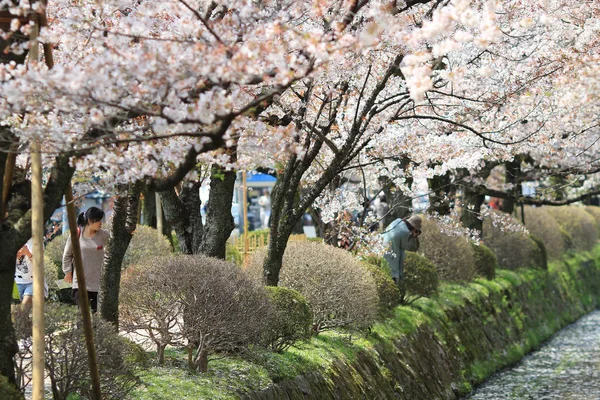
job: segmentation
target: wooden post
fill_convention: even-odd
[[[69,183],[65,193],[65,199],[68,217],[75,268],[79,288],[78,292],[80,301],[80,308],[82,316],[84,332],[88,354],[88,359],[93,390],[93,400],[101,400],[100,379],[98,369],[96,351],[94,343],[91,314],[87,292],[80,246],[77,229],[76,213],[74,204],[71,184]]]
[[[158,192],[155,192],[156,214],[156,222],[157,234],[159,239],[162,237],[163,233],[163,213],[161,201],[160,197]]]
[[[246,171],[242,171],[243,191],[243,199],[242,203],[243,209],[244,236],[244,259],[243,264],[246,268],[248,264],[249,246],[248,222],[247,207],[247,180]]]

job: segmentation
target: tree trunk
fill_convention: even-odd
[[[505,163],[505,177],[506,183],[511,183],[514,185],[509,191],[513,197],[503,199],[501,210],[511,215],[515,210],[515,198],[520,196],[520,160],[516,159],[513,161]]]
[[[208,372],[208,351],[204,350],[203,350],[201,351],[200,351],[197,368],[198,368],[199,372],[204,373]]]
[[[118,312],[120,280],[121,276],[122,262],[137,224],[138,208],[141,189],[141,183],[129,185],[128,192],[117,195],[114,201],[113,214],[113,221],[110,233],[110,237],[104,259],[104,263],[102,273],[100,299],[100,312],[103,319],[113,323],[118,330]]]
[[[264,262],[263,269],[265,284],[269,286],[277,286],[284,253],[289,237],[293,231],[296,222],[302,217],[302,213],[294,212],[297,188],[289,187],[288,192],[284,191],[284,183],[277,181],[272,192],[272,212],[269,224],[270,229],[267,256]]]
[[[393,184],[388,184],[383,187],[383,192],[386,197],[386,201],[389,207],[389,211],[383,219],[383,227],[387,227],[392,222],[396,219],[408,217],[411,213],[412,205],[412,198],[406,195]],[[409,181],[413,181],[411,177]]]
[[[449,215],[451,211],[451,205],[454,201],[455,192],[455,188],[451,181],[451,177],[449,171],[444,175],[438,175],[428,180],[429,187],[431,192],[429,196],[430,200],[429,213],[433,214],[437,213],[440,215]]]
[[[140,222],[146,225],[156,229],[157,225],[156,214],[156,201],[155,192],[147,189],[143,191],[142,212],[142,218]]]
[[[313,221],[314,227],[315,225],[315,230],[316,236],[321,238],[325,238],[327,233],[327,224],[324,223],[321,218],[321,214],[319,210],[314,208],[315,207],[310,207],[309,212]]]
[[[285,250],[289,236],[285,237],[286,238],[281,237],[280,240],[273,240],[272,235],[270,238],[267,256],[264,263],[264,281],[267,286],[277,286],[279,281],[279,276]]]
[[[463,186],[463,206],[461,214],[461,221],[464,227],[482,232],[483,222],[481,218],[481,207],[485,199],[485,195],[481,194],[481,192],[472,190],[472,188],[467,186]]]
[[[157,229],[156,202],[155,191],[147,189],[143,191],[143,199],[142,214],[143,224],[151,227]],[[172,235],[172,229],[171,225],[166,218],[163,218],[163,227],[162,234],[167,238],[171,245],[172,250],[175,251],[175,248]]]
[[[179,194],[173,188],[159,193],[161,199],[165,217],[169,222],[175,231],[179,241],[180,250],[184,254],[198,254],[200,250],[204,227],[203,226],[200,210],[201,203],[199,195],[199,189],[201,184],[198,181],[184,184]]]
[[[166,344],[159,344],[157,349],[158,353],[158,363],[160,366],[164,365],[165,356],[165,352]]]
[[[231,211],[236,175],[236,171],[227,171],[223,168],[215,164],[211,168],[210,194],[206,210],[206,222],[200,248],[201,253],[211,257],[216,257],[221,259],[225,259],[226,247],[226,242],[230,236],[235,226]]]
[[[18,350],[16,339],[11,319],[11,308],[16,254],[19,246],[13,244],[12,249],[6,248],[3,243],[2,247],[4,256],[0,258],[0,298],[0,374],[7,377],[12,384],[16,384],[15,371],[15,366],[13,357]]]

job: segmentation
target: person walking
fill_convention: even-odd
[[[17,251],[17,256],[15,274],[14,278],[18,289],[19,297],[21,304],[21,311],[28,313],[32,306],[33,288],[33,281],[32,258],[33,256],[31,252],[30,241]]]
[[[390,210],[385,194],[380,194],[377,198],[374,205],[375,210],[380,230],[382,230],[385,226],[384,222],[386,217]]]
[[[97,311],[101,272],[104,256],[104,249],[109,237],[109,232],[102,228],[102,221],[104,217],[104,211],[96,207],[91,207],[84,212],[80,213],[77,220],[79,241],[81,250],[86,287],[91,308],[93,312]],[[66,243],[63,255],[63,270],[65,274],[65,281],[71,283],[72,281],[72,296],[75,304],[79,305],[79,296],[78,291],[81,289],[78,284],[77,274],[73,275],[74,265],[74,258],[71,239],[70,237]]]
[[[14,280],[18,290],[19,298],[21,305],[20,311],[21,311],[28,315],[32,307],[33,293],[33,267],[32,240],[30,239],[22,248],[18,250],[16,264]],[[44,297],[48,297],[48,287],[46,282],[44,282]]]
[[[258,204],[260,207],[260,218],[262,229],[268,229],[269,225],[269,220],[271,213],[271,201],[268,189],[264,189],[263,194],[258,200]]]
[[[418,250],[419,244],[418,238],[421,233],[422,221],[421,217],[417,215],[412,215],[409,219],[402,219],[398,218],[387,226],[383,234],[384,243],[388,244],[390,251],[383,256],[391,267],[392,278],[398,286],[402,286],[403,281],[404,263],[406,256],[406,250],[413,251]]]

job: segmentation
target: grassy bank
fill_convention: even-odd
[[[185,370],[186,353],[170,351],[165,367],[153,366],[143,372],[141,384],[130,397],[137,399],[198,399],[277,398],[275,393],[285,393],[293,399],[296,392],[303,393],[310,398],[332,398],[334,391],[345,398],[376,389],[379,396],[394,393],[406,398],[446,398],[465,393],[496,371],[517,361],[560,329],[596,307],[599,293],[600,267],[600,246],[591,252],[571,255],[549,265],[549,270],[498,271],[495,280],[479,279],[467,285],[443,284],[435,296],[418,300],[410,306],[398,306],[391,317],[374,325],[369,333],[343,332],[325,332],[298,347],[278,354],[252,348],[248,353],[212,361],[209,374],[199,374]],[[439,382],[428,380],[433,375]]]

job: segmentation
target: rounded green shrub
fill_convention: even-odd
[[[145,260],[154,257],[158,257],[168,255],[172,253],[171,245],[166,237],[163,235],[158,236],[157,230],[149,226],[143,225],[138,225],[134,232],[124,257],[122,265],[125,268],[131,265],[136,265],[141,263]]]
[[[585,206],[585,211],[591,215],[593,217],[596,224],[596,228],[600,235],[600,207],[596,206]]]
[[[9,383],[8,379],[4,376],[0,374],[0,398],[4,400],[24,400],[22,393],[13,385]]]
[[[54,300],[59,300],[59,289],[56,283],[60,276],[64,276],[60,267],[60,266],[53,262],[50,257],[44,254],[44,269],[45,281],[48,286],[48,295],[49,299]]]
[[[432,295],[437,289],[439,285],[438,271],[433,263],[423,256],[419,254],[411,252],[407,252],[404,267],[404,278],[400,285],[401,299],[401,304],[409,304],[422,297],[426,297]]]
[[[298,341],[309,338],[311,334],[313,317],[311,309],[305,298],[298,292],[292,289],[281,287],[266,287],[273,309],[268,318],[268,322],[265,332],[265,343],[268,347],[277,352],[283,351]]]
[[[377,267],[381,270],[385,272],[386,274],[391,276],[391,269],[388,263],[385,259],[384,257],[376,256],[372,255],[368,255],[366,256],[361,256],[361,259],[366,263]]]
[[[62,266],[62,258],[64,250],[67,240],[70,235],[68,233],[56,236],[52,240],[48,242],[44,250],[45,253],[53,263],[55,263],[60,269]]]
[[[420,247],[418,252],[424,256],[435,265],[440,279],[448,281],[459,282],[471,281],[476,273],[475,259],[469,242],[467,238],[444,232],[436,220],[424,219],[422,227],[422,234],[420,237]]]
[[[496,256],[492,250],[488,247],[482,244],[471,243],[472,248],[474,255],[477,274],[489,280],[493,280],[495,276],[495,272],[498,265],[498,262]]]
[[[572,248],[576,250],[590,250],[596,245],[598,238],[598,232],[595,219],[583,207],[571,206],[562,206],[560,207],[549,207],[548,210],[558,223],[570,236],[572,240]]]
[[[524,208],[525,210],[525,224],[530,233],[540,239],[544,244],[548,252],[548,257],[552,259],[558,259],[564,254],[568,247],[569,239],[566,232],[554,218],[548,210],[549,207],[534,207],[528,206]]]
[[[329,245],[306,241],[289,242],[285,251],[278,285],[296,290],[306,298],[313,312],[313,329],[317,333],[323,330],[339,327],[346,327],[358,329],[366,328],[372,325],[377,316],[379,300],[377,294],[376,286],[370,274],[353,255],[346,251]],[[253,254],[247,270],[256,281],[262,282],[263,276],[263,265],[267,252],[267,248],[259,248]]]
[[[545,265],[540,263],[540,247],[523,228],[522,222],[512,218],[507,214],[495,210],[493,215],[484,218],[482,242],[490,248],[495,254],[497,258],[499,267],[503,269],[514,270],[521,268],[545,268]]]
[[[385,316],[389,310],[400,304],[400,292],[397,286],[392,279],[389,270],[389,266],[385,267],[364,262],[363,265],[367,270],[371,276],[376,286],[379,302],[379,312],[381,316]],[[387,264],[387,262],[382,258],[383,263]]]

